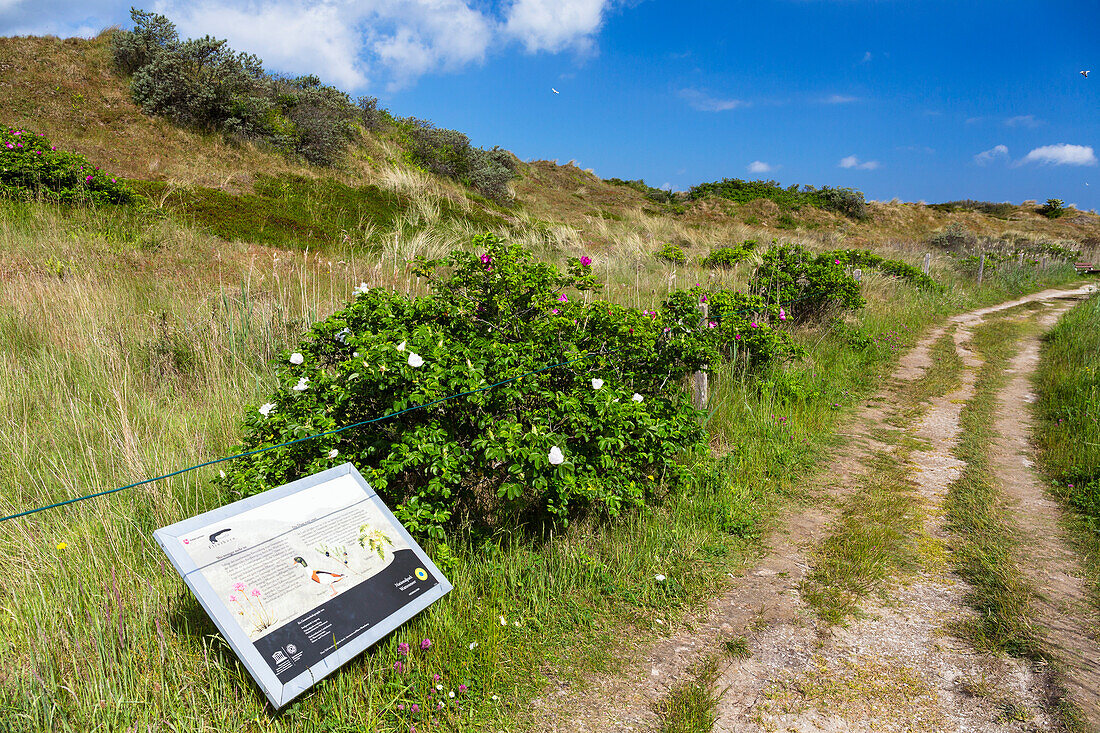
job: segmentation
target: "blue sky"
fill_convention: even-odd
[[[338,0],[308,3],[297,0],[160,0],[145,7],[166,13],[186,34],[226,37],[236,49],[258,53],[272,71],[315,74],[355,95],[373,94],[397,115],[412,115],[464,131],[480,146],[502,145],[525,159],[573,160],[603,177],[643,178],[652,185],[679,189],[721,177],[772,178],[782,183],[853,186],[874,199],[935,202],[963,198],[999,201],[1057,197],[1086,209],[1100,209],[1100,2],[1066,2],[894,0],[760,0],[753,2],[566,0]],[[129,4],[103,0],[0,0],[0,36],[26,33],[91,34],[111,24],[128,25]],[[1087,80],[1078,72],[1097,67]]]

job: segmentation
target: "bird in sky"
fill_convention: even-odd
[[[551,88],[551,91],[556,94],[559,94],[558,90],[554,89],[556,88]]]
[[[1089,73],[1092,71],[1090,70],[1084,70],[1080,71],[1080,74],[1086,78],[1087,78]]]

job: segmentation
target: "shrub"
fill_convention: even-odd
[[[751,249],[758,244],[755,240],[747,240],[736,246],[719,247],[713,250],[699,262],[701,266],[718,269],[730,269],[750,255]]]
[[[867,218],[868,214],[866,203],[863,195],[860,191],[850,188],[836,188],[825,186],[812,194],[818,207],[833,211],[848,217],[860,220]]]
[[[83,155],[57,150],[45,136],[25,130],[0,130],[0,195],[17,199],[35,199],[42,198],[62,203],[121,204],[133,202],[136,196],[126,185],[92,165]]]
[[[377,97],[371,96],[361,96],[358,101],[361,122],[366,129],[372,131],[380,130],[387,122],[393,122],[392,118],[386,110],[378,106],[379,101]]]
[[[315,325],[297,349],[303,358],[283,361],[277,389],[263,409],[250,411],[244,421],[243,449],[256,448],[431,404],[354,430],[286,446],[238,460],[222,483],[232,496],[248,495],[350,459],[412,532],[440,536],[443,525],[460,516],[488,525],[547,516],[562,522],[584,511],[598,511],[612,517],[654,495],[658,485],[674,486],[683,478],[675,458],[680,451],[705,445],[705,434],[681,384],[688,374],[726,358],[744,358],[759,364],[796,353],[787,336],[740,309],[772,310],[757,297],[725,293],[710,293],[719,321],[701,325],[697,303],[708,294],[700,290],[673,292],[656,311],[641,311],[600,301],[586,303],[575,293],[599,290],[588,259],[572,259],[565,274],[519,247],[487,234],[474,239],[475,252],[456,251],[444,260],[418,262],[416,272],[427,280],[430,293],[415,298],[382,289],[361,290],[347,307]],[[594,353],[591,357],[552,369],[543,368]],[[558,466],[549,460],[556,448],[564,459]]]
[[[660,203],[672,203],[679,198],[678,194],[670,190],[662,189],[649,186],[643,179],[631,180],[627,180],[616,178],[603,179],[608,184],[630,188],[641,193],[651,200]]]
[[[786,244],[769,248],[762,256],[762,260],[750,279],[750,291],[775,303],[790,303],[789,310],[799,313],[801,318],[818,319],[837,307],[855,310],[865,304],[860,294],[860,285],[846,271],[843,264],[829,252],[817,256],[799,245]]]
[[[459,131],[437,127],[429,121],[410,117],[397,120],[401,140],[405,146],[410,162],[434,173],[454,179],[474,188],[487,197],[498,202],[503,202],[508,198],[507,184],[514,176],[516,168],[515,158],[509,153],[497,147],[487,150],[471,146],[468,137]]]
[[[117,31],[112,37],[112,53],[119,70],[133,74],[130,87],[134,99],[147,114],[163,116],[181,125],[208,131],[219,131],[238,138],[264,140],[282,151],[318,165],[333,165],[342,157],[353,134],[352,122],[361,114],[342,91],[323,85],[315,75],[287,79],[266,74],[258,56],[234,52],[224,41],[208,37],[180,42],[175,26],[163,16],[132,9],[131,16],[135,24],[133,31]]]
[[[1039,208],[1039,213],[1048,218],[1052,219],[1061,217],[1067,213],[1064,200],[1052,198],[1047,200],[1044,206]]]
[[[863,194],[855,189],[824,187],[817,189],[811,186],[805,186],[800,190],[797,184],[783,188],[775,180],[761,181],[748,181],[728,178],[721,181],[700,184],[689,189],[687,196],[693,200],[713,196],[723,198],[740,203],[746,203],[758,199],[767,199],[773,201],[783,210],[797,210],[805,205],[833,211],[852,218],[862,219],[867,217],[867,209]],[[793,228],[795,222],[787,216],[784,228]]]
[[[686,263],[686,256],[682,249],[679,245],[672,243],[666,243],[653,255],[659,260],[665,261],[673,264],[682,265]]]
[[[978,242],[978,238],[959,222],[952,222],[928,237],[927,242],[930,246],[951,251],[962,251],[973,246]]]
[[[867,250],[848,249],[823,253],[821,257],[838,261],[842,265],[849,268],[872,268],[884,273],[907,281],[916,286],[937,290],[943,289],[934,279],[924,273],[919,269],[901,261],[888,259]]]
[[[971,200],[967,199],[929,205],[928,208],[944,212],[967,211],[976,211],[996,218],[1005,219],[1017,211],[1017,206],[1006,202],[999,203]]]

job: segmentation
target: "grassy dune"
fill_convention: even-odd
[[[796,486],[829,452],[832,430],[922,327],[946,313],[1074,276],[1066,267],[991,276],[982,290],[940,268],[947,291],[932,295],[872,274],[865,278],[866,310],[829,326],[796,328],[795,336],[809,350],[806,360],[756,376],[720,370],[708,422],[716,457],[684,456],[697,477],[692,486],[613,526],[593,518],[556,531],[548,526],[485,534],[458,527],[442,546],[426,545],[457,586],[453,593],[276,716],[151,539],[153,529],[222,504],[209,469],[1,524],[0,544],[7,570],[0,578],[0,652],[9,662],[0,674],[0,731],[117,730],[150,726],[176,730],[402,730],[431,726],[429,717],[409,713],[411,703],[426,704],[424,681],[438,673],[447,689],[469,688],[436,714],[439,730],[510,729],[532,714],[526,703],[552,677],[569,679],[587,670],[615,668],[627,639],[661,633],[718,589],[728,573],[747,563],[776,508],[800,496]],[[419,218],[398,217],[391,229],[353,232],[353,242],[307,252],[229,241],[147,210],[66,210],[40,204],[0,203],[0,436],[0,514],[111,488],[225,454],[236,441],[240,415],[272,387],[272,356],[293,344],[309,324],[343,305],[358,282],[415,293],[417,284],[404,265],[413,254],[439,254],[462,243],[467,228],[451,226],[422,189]],[[748,270],[712,272],[661,264],[651,257],[645,230],[680,226],[643,215],[607,231],[612,244],[590,253],[613,301],[651,307],[672,287],[703,281],[743,286]],[[553,260],[583,250],[583,241],[534,222],[519,222],[502,231]],[[393,673],[397,643],[433,639],[406,677]]]

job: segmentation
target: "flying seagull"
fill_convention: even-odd
[[[551,91],[556,94],[559,94],[558,90],[554,89],[556,88],[551,88]],[[1083,73],[1085,73],[1084,71]]]
[[[1087,78],[1091,70],[1084,70],[1080,71],[1080,74],[1086,78]]]

